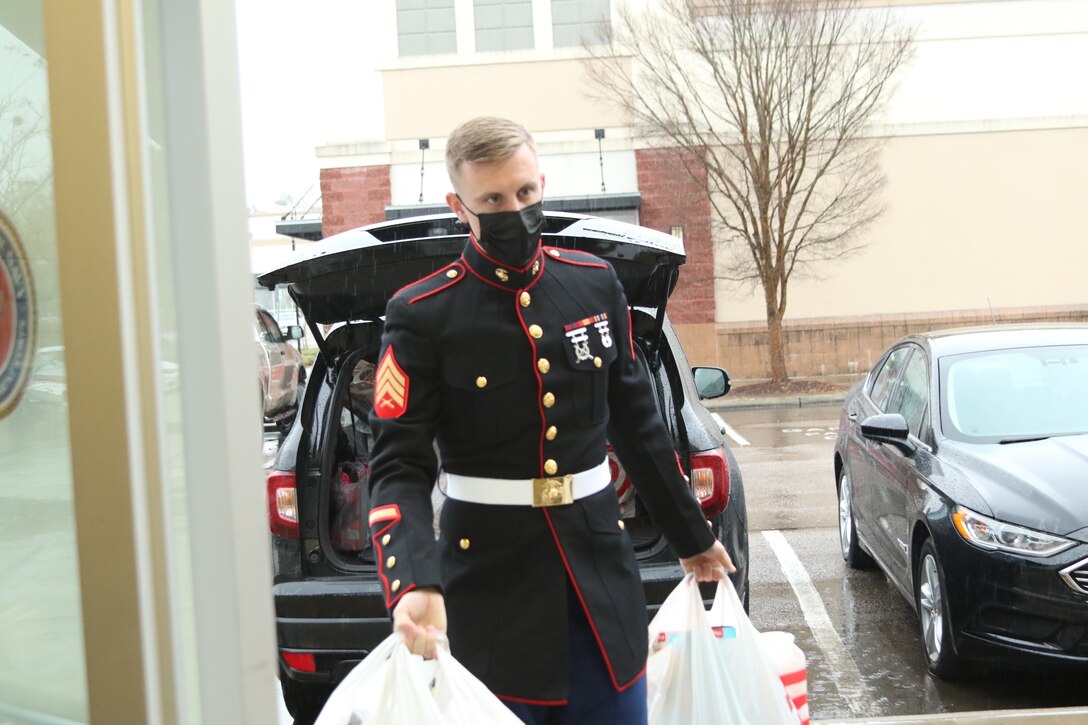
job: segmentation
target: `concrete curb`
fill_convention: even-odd
[[[861,723],[870,723],[886,725],[964,725],[976,723],[988,723],[992,725],[1067,725],[1088,723],[1088,708],[1066,708],[982,711],[925,715],[883,717],[855,719],[812,720],[813,725],[857,725]]]
[[[797,396],[740,397],[732,399],[727,395],[717,399],[703,401],[704,406],[711,411],[770,408],[791,408],[840,404],[845,399],[846,391],[839,393],[832,393]]]

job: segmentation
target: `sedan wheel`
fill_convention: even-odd
[[[848,566],[857,569],[864,569],[871,568],[874,563],[870,556],[862,549],[857,537],[853,507],[853,494],[852,483],[845,467],[840,475],[838,491],[838,513],[841,553]]]
[[[918,607],[920,629],[928,667],[933,674],[944,679],[953,679],[962,671],[962,660],[954,651],[943,576],[932,543],[927,540],[922,546],[915,578],[915,594]]]

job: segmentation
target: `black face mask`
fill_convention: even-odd
[[[464,208],[479,219],[480,237],[478,241],[487,253],[499,261],[514,267],[523,267],[535,255],[544,223],[542,200],[518,211],[511,211],[477,214],[466,206]]]

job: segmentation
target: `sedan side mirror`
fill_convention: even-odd
[[[303,331],[301,327],[296,325],[291,325],[286,328],[285,340],[298,340],[303,338]]]
[[[731,386],[729,377],[725,370],[717,367],[703,366],[692,367],[694,380],[700,399],[709,399],[723,396],[729,392]]]
[[[890,444],[900,449],[907,455],[913,454],[918,447],[909,440],[909,428],[903,416],[897,412],[872,416],[864,420],[861,425],[861,433],[867,439]]]

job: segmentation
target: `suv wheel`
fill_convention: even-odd
[[[868,569],[873,567],[874,561],[862,548],[858,539],[853,509],[853,492],[851,480],[849,475],[844,467],[840,475],[838,490],[838,517],[841,551],[843,558],[849,567],[856,569]]]
[[[332,691],[331,687],[324,685],[298,682],[285,675],[281,674],[280,682],[285,706],[294,719],[295,725],[308,725],[316,720]]]

